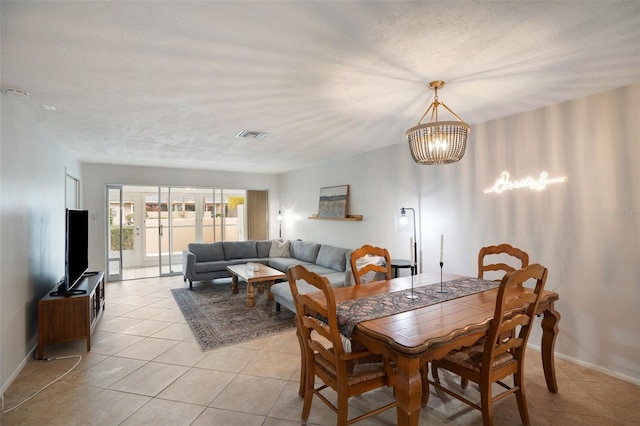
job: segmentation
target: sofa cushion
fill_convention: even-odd
[[[234,259],[255,258],[257,257],[256,240],[250,240],[248,241],[233,241],[223,242],[225,258],[227,260]]]
[[[281,271],[284,272],[291,266],[301,264],[305,266],[305,267],[313,264],[307,263],[294,258],[290,257],[288,258],[269,258],[268,266]]]
[[[328,268],[315,264],[303,264],[303,265],[308,271],[324,276],[335,273],[338,271]],[[340,272],[342,273],[338,273],[343,277],[344,277],[344,273]]]
[[[307,262],[311,263],[315,263],[317,258],[318,253],[321,245],[317,243],[308,242],[297,240],[291,242],[290,246],[290,250],[291,256],[297,259]]]
[[[349,250],[348,249],[336,247],[328,245],[322,245],[319,250],[315,264],[326,267],[334,270],[343,272],[346,268],[346,255]]]
[[[265,258],[269,257],[269,255],[272,243],[272,240],[256,240],[257,257],[261,258]]]
[[[240,259],[233,259],[226,261],[227,265],[237,265],[251,263],[259,263],[268,266],[268,259],[266,258],[244,258]]]
[[[226,266],[229,265],[229,262],[223,260],[219,261],[197,262],[195,265],[195,269],[196,273],[201,273],[221,271],[226,271]]]
[[[274,240],[272,243],[271,248],[269,253],[269,257],[287,258],[291,257],[290,252],[290,240],[284,241]]]
[[[220,261],[225,260],[224,250],[222,242],[218,242],[214,243],[188,243],[188,250],[193,253],[196,257],[196,262]]]
[[[293,298],[288,281],[286,281],[273,284],[270,288],[275,300],[276,301],[295,313],[295,305],[293,301]],[[325,276],[332,285],[332,287],[344,287],[344,273],[337,272]],[[297,282],[299,294],[303,294],[311,292],[317,292],[321,290],[301,280]]]
[[[345,272],[335,272],[333,273],[325,274],[324,276],[326,277],[332,286],[333,287],[337,288],[346,286],[347,284],[345,280]]]
[[[287,281],[274,284],[269,288],[274,297],[274,300],[293,312],[296,312],[295,305],[289,282]],[[299,294],[311,293],[320,291],[318,288],[299,279],[297,286]]]

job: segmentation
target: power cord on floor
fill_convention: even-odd
[[[30,400],[41,392],[48,387],[58,381],[64,377],[77,367],[82,359],[82,355],[69,355],[71,356],[56,357],[46,358],[45,361],[51,361],[56,360],[73,358],[77,357],[78,359],[76,363],[68,370],[63,374],[40,389],[23,401],[11,408],[5,411],[4,404],[4,394],[0,394],[0,396],[2,407],[2,413],[6,414],[21,406]]]

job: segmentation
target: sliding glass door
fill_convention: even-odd
[[[107,281],[118,281],[123,279],[123,223],[122,218],[123,194],[123,190],[122,186],[112,185],[107,185],[106,192],[107,218],[106,235],[107,269],[106,273]]]
[[[112,185],[107,187],[110,224],[108,233],[109,247],[109,261],[114,272],[114,279],[132,279],[165,275],[173,275],[182,273],[182,252],[192,242],[238,241],[248,239],[248,221],[247,190],[241,190],[214,188],[192,188],[165,186],[153,187]],[[255,209],[266,210],[266,204],[255,204]],[[267,214],[257,216],[264,217],[266,226]]]
[[[158,195],[165,211],[158,219],[157,225],[158,229],[158,259],[160,271],[160,275],[172,275],[182,272],[182,251],[186,249],[189,243],[198,241],[198,234],[202,233],[197,221],[196,210],[196,201],[199,196],[191,189],[168,187],[160,187]]]

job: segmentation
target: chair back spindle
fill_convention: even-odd
[[[380,279],[384,279],[388,280],[392,278],[391,263],[390,254],[386,248],[376,247],[369,245],[365,245],[353,251],[350,260],[351,270],[353,274],[355,285],[361,284],[365,282],[366,276],[372,272]],[[368,259],[382,259],[384,262],[378,262],[368,261]]]

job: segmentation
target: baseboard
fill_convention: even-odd
[[[589,363],[566,355],[556,352],[555,351],[554,357],[560,359],[570,362],[583,367],[588,368],[618,379],[628,382],[637,386],[640,386],[640,379],[625,375],[602,367],[595,364]],[[541,350],[540,346],[529,344],[528,343],[527,347],[532,348],[540,352]]]
[[[6,383],[2,384],[0,388],[0,393],[4,394],[9,387],[25,366],[29,359],[33,354],[37,347],[36,343],[31,349],[16,369],[11,375],[8,379]]]

